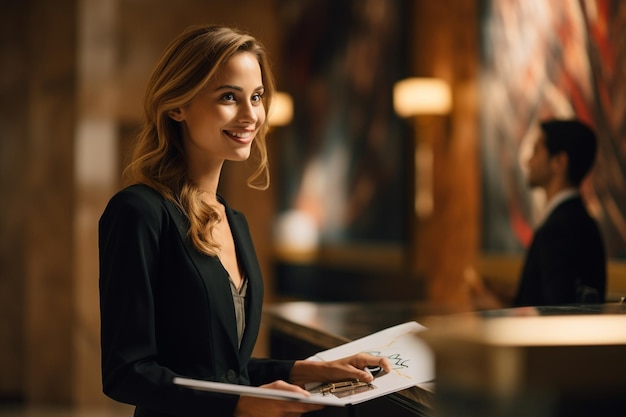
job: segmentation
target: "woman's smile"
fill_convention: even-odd
[[[238,142],[243,144],[247,144],[251,142],[254,138],[255,134],[255,130],[245,130],[241,131],[229,130],[224,130],[224,133],[234,140]]]

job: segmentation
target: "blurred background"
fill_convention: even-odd
[[[229,204],[247,214],[266,282],[266,304],[287,300],[336,301],[420,301],[469,311],[475,308],[467,283],[480,278],[503,295],[514,291],[524,249],[528,243],[541,198],[525,188],[523,161],[529,151],[537,121],[547,116],[579,117],[596,127],[600,142],[597,166],[584,185],[584,198],[601,225],[609,251],[609,299],[626,294],[626,198],[624,178],[626,142],[626,3],[618,0],[449,0],[445,2],[422,0],[180,0],[27,0],[3,3],[0,18],[0,348],[0,403],[95,408],[111,405],[100,391],[97,222],[109,198],[121,187],[120,176],[141,120],[143,88],[153,65],[166,45],[187,26],[200,23],[228,24],[250,32],[267,46],[282,98],[269,138],[272,185],[266,192],[245,187],[251,169],[246,163],[226,165],[220,191]],[[261,337],[257,354],[266,351]]]

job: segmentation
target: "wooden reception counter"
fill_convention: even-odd
[[[416,321],[428,327],[423,339],[433,348],[436,357],[437,393],[433,382],[420,385],[346,409],[330,407],[317,413],[324,416],[436,416],[440,417],[471,416],[491,417],[531,415],[538,417],[598,415],[621,415],[626,406],[626,304],[608,304],[591,306],[524,308],[468,313],[460,313],[417,303],[328,303],[288,302],[268,306],[266,310],[271,356],[277,358],[303,358],[395,325],[409,321]]]

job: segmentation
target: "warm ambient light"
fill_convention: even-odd
[[[475,316],[469,316],[455,320],[441,319],[434,319],[428,326],[437,337],[458,341],[473,341],[477,343],[494,346],[589,346],[626,345],[626,315],[620,314],[573,314],[571,315],[554,315],[495,317],[486,319]]]
[[[432,78],[408,78],[395,83],[393,91],[393,99],[394,109],[399,116],[406,117],[424,114],[447,114],[451,111],[452,100],[450,88],[448,84],[443,80]]]
[[[450,87],[446,81],[434,78],[420,78],[414,77],[398,81],[393,87],[393,102],[395,112],[401,117],[415,117],[416,122],[424,119],[420,116],[445,115],[450,113],[452,105],[452,96]],[[416,215],[420,218],[427,218],[434,212],[433,174],[434,154],[432,144],[429,140],[417,140],[415,147],[415,184],[414,207]],[[442,122],[428,117],[429,124],[421,124],[419,135],[428,138],[424,131],[434,123]]]
[[[285,126],[291,122],[293,115],[293,99],[289,94],[281,92],[277,92],[273,95],[271,106],[268,112],[268,121],[270,126]]]
[[[292,261],[309,262],[315,258],[319,244],[319,234],[317,226],[314,219],[306,212],[294,209],[281,213],[278,217],[274,226],[274,239],[277,256],[282,259],[286,259]]]

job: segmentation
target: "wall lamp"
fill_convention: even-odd
[[[268,124],[273,127],[289,125],[293,117],[293,99],[288,93],[280,92],[276,92],[273,97],[271,105],[268,114]]]
[[[393,102],[395,112],[401,117],[408,117],[427,114],[433,115],[434,114],[445,115],[450,113],[452,105],[452,96],[449,84],[444,80],[433,78],[419,78],[415,77],[405,79],[397,82],[393,88]]]
[[[434,128],[433,124],[438,122],[434,116],[448,115],[452,107],[452,95],[450,86],[446,81],[434,78],[419,78],[415,77],[398,81],[393,88],[393,103],[395,112],[402,118],[414,118],[417,132],[414,157],[415,169],[415,182],[414,209],[418,218],[428,218],[434,210],[433,183],[433,174],[434,156],[432,140],[433,131],[428,128]]]

